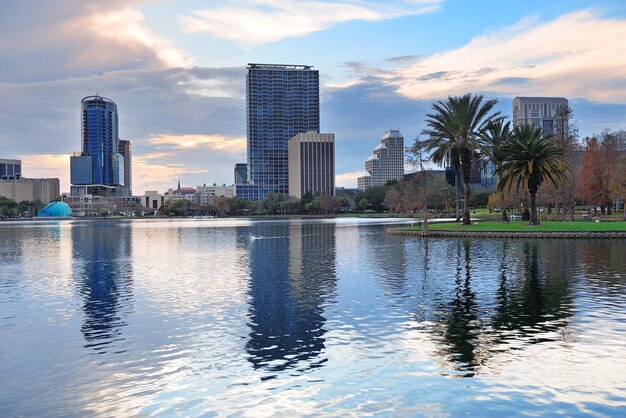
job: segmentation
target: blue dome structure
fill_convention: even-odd
[[[38,217],[71,217],[72,215],[71,208],[66,203],[62,202],[55,201],[50,203],[41,209],[38,213]]]

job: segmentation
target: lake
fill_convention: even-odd
[[[626,416],[626,242],[622,240],[555,240],[416,238],[386,236],[385,229],[399,220],[341,218],[324,220],[251,220],[247,219],[13,222],[0,222],[0,416],[346,416],[547,416]]]

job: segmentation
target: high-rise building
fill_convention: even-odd
[[[234,183],[236,184],[240,184],[242,185],[247,183],[247,163],[237,163],[235,164],[234,173]]]
[[[124,159],[119,152],[118,117],[116,104],[109,99],[97,95],[85,97],[81,101],[81,115],[82,149],[80,154],[76,153],[70,158],[71,174],[71,182],[73,186],[79,186],[98,185],[92,190],[107,189],[114,189],[116,194],[123,194],[123,190],[120,186],[124,186]],[[73,187],[72,190],[86,190],[86,187]]]
[[[22,165],[21,160],[11,159],[0,159],[0,180],[12,180],[21,178],[22,172],[21,167]]]
[[[365,169],[366,173],[358,178],[358,188],[363,189],[372,186],[384,185],[387,181],[394,180],[402,180],[404,173],[404,139],[399,130],[390,130],[384,134],[380,142],[375,148],[372,154],[365,162]]]
[[[118,149],[119,154],[123,157],[124,165],[124,184],[123,188],[125,196],[132,196],[132,157],[131,142],[128,140],[124,140],[120,139]]]
[[[287,194],[289,190],[288,173],[288,141],[297,134],[310,131],[319,132],[320,127],[319,104],[319,72],[305,65],[249,64],[246,82],[247,116],[247,181],[246,185],[236,184],[236,196],[250,200],[259,200],[269,193]]]
[[[523,124],[529,124],[536,128],[538,127],[542,128],[545,136],[550,136],[554,134],[558,134],[559,130],[564,131],[567,123],[567,117],[563,117],[563,109],[568,109],[568,100],[562,97],[516,97],[513,101],[513,127]]]
[[[330,133],[307,132],[298,134],[289,140],[288,147],[289,173],[289,195],[300,198],[307,192],[313,194],[334,195],[335,159],[334,134]]]

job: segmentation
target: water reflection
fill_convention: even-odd
[[[440,260],[454,267],[454,283],[452,291],[439,291],[434,325],[430,330],[442,344],[437,354],[451,375],[457,377],[472,377],[479,373],[482,367],[489,366],[493,355],[498,352],[517,349],[532,344],[572,338],[567,331],[568,319],[572,314],[572,284],[568,273],[575,265],[576,256],[571,247],[560,245],[545,241],[497,241],[499,248],[489,258],[473,251],[477,246],[483,253],[486,248],[485,243],[466,240],[456,240],[456,253],[452,260]],[[424,251],[424,268],[428,268],[428,252]],[[490,298],[491,294],[495,295],[495,301]],[[479,288],[481,297],[476,296]]]
[[[109,351],[111,343],[123,340],[121,330],[127,323],[125,317],[132,308],[132,280],[131,247],[132,243],[131,228],[103,222],[87,227],[76,226],[72,228],[72,241],[74,260],[74,279],[79,293],[83,301],[82,309],[85,314],[81,331],[87,343],[85,346],[103,354]]]
[[[255,368],[275,372],[291,368],[301,372],[320,367],[328,360],[322,354],[325,347],[324,308],[331,300],[336,285],[335,260],[335,224],[312,224],[292,222],[280,224],[258,224],[251,228],[250,257],[250,306],[249,323],[251,330],[246,348],[249,354],[249,360]],[[273,374],[266,377],[272,379]]]

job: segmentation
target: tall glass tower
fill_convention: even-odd
[[[297,134],[311,131],[320,132],[319,101],[319,72],[305,65],[249,64],[246,82],[247,96],[247,137],[248,161],[247,184],[236,186],[237,196],[249,200],[259,200],[269,193],[288,194],[288,147],[289,139]]]
[[[97,95],[85,97],[81,101],[81,116],[82,150],[80,154],[76,153],[71,159],[71,185],[92,185],[116,187],[124,185],[124,158],[119,152],[118,118],[117,107],[115,103],[109,99]]]

